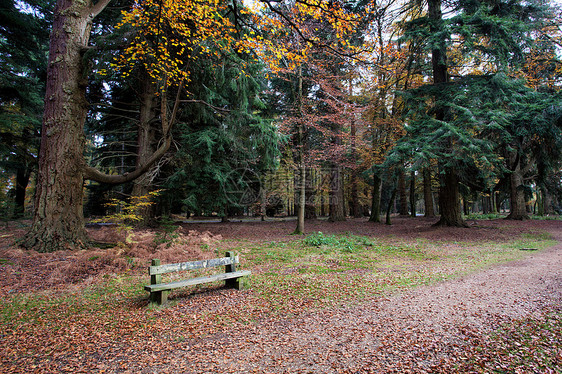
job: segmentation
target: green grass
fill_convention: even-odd
[[[246,241],[238,242],[241,255],[241,268],[252,270],[253,274],[242,281],[246,289],[244,305],[222,316],[221,321],[240,322],[259,319],[262,315],[297,315],[302,312],[355,303],[402,289],[432,283],[473,272],[491,265],[525,257],[528,253],[519,248],[544,248],[555,243],[547,233],[535,232],[522,235],[509,243],[481,242],[434,242],[423,239],[401,240],[394,238],[373,238],[351,234],[331,235],[316,233],[294,240],[259,244]],[[65,324],[96,316],[96,320],[112,329],[130,319],[150,320],[159,316],[162,311],[179,307],[191,298],[196,288],[185,290],[170,306],[162,308],[146,308],[147,294],[142,287],[148,282],[148,275],[143,275],[125,273],[105,276],[93,285],[72,287],[65,291],[45,291],[25,294],[9,294],[0,301],[0,320],[4,328],[31,331],[41,328],[65,330]],[[215,312],[204,313],[200,318],[207,318],[216,322]]]
[[[0,320],[4,345],[10,348],[9,362],[18,367],[33,365],[50,368],[52,356],[82,357],[82,352],[88,350],[104,355],[105,349],[96,345],[103,342],[117,351],[132,349],[135,355],[150,350],[153,343],[189,346],[191,339],[199,339],[234,326],[252,326],[257,329],[264,319],[298,317],[304,313],[335,307],[352,305],[400,290],[456,277],[499,263],[524,257],[530,253],[519,248],[544,248],[555,243],[548,234],[538,231],[522,235],[506,243],[433,241],[423,239],[375,238],[351,234],[329,235],[318,233],[285,241],[266,243],[239,241],[223,241],[224,246],[241,254],[241,269],[251,269],[252,275],[242,279],[246,292],[217,290],[218,284],[172,292],[172,303],[161,307],[149,306],[143,286],[149,282],[147,272],[138,273],[106,274],[92,283],[30,293],[11,293],[0,299]],[[559,331],[561,318],[557,315],[542,331]],[[510,349],[499,346],[494,350],[502,354]],[[218,242],[217,253],[225,253]],[[553,335],[546,333],[545,342]],[[526,356],[520,359],[525,364]]]
[[[432,242],[420,239],[407,241],[403,240],[365,237],[352,234],[328,235],[319,232],[307,236],[302,239],[284,242],[272,242],[266,246],[253,245],[244,257],[244,267],[255,271],[248,281],[249,287],[259,298],[265,300],[272,310],[281,313],[294,313],[293,309],[306,308],[321,308],[355,302],[399,289],[428,284],[473,272],[495,264],[522,258],[527,254],[519,248],[545,248],[555,243],[548,234],[541,232],[524,235],[509,243],[484,243]]]

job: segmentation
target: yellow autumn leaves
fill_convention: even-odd
[[[125,49],[116,57],[112,67],[119,70],[123,76],[129,75],[135,67],[142,67],[161,88],[188,82],[190,77],[190,62],[202,56],[219,58],[226,53],[246,54],[265,64],[274,73],[279,71],[282,64],[290,69],[307,60],[313,44],[322,42],[317,25],[323,23],[335,37],[334,48],[349,50],[355,48],[345,38],[355,30],[359,17],[339,7],[335,1],[314,0],[283,7],[265,2],[255,2],[251,9],[240,2],[231,4],[217,0],[138,0],[131,9],[123,12],[121,22],[115,27],[122,30],[128,39]],[[287,42],[293,38],[296,42]]]

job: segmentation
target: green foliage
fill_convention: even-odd
[[[2,174],[19,177],[17,182],[22,190],[26,187],[31,173],[35,169],[39,143],[39,132],[41,124],[46,75],[50,14],[54,3],[33,0],[26,1],[0,0],[0,7],[0,85],[0,170]],[[24,192],[18,191],[21,195],[18,200],[18,194],[4,195],[5,187],[0,185],[0,208],[4,214],[7,208],[15,208],[9,210],[10,216],[23,214]],[[14,196],[17,200],[14,205]]]
[[[229,196],[229,191],[242,191],[247,190],[257,194],[260,188],[260,176],[275,166],[279,153],[280,138],[272,121],[265,118],[263,112],[264,104],[259,97],[265,83],[260,76],[263,72],[262,67],[245,61],[242,57],[233,54],[223,56],[219,61],[207,60],[199,60],[200,68],[193,72],[198,76],[192,80],[189,89],[193,95],[209,105],[196,103],[186,106],[180,116],[175,135],[179,145],[174,171],[166,180],[165,185],[169,195],[191,212],[217,212],[221,215],[228,215],[229,210],[238,209],[255,201],[238,201],[239,196]],[[211,68],[214,63],[219,68]],[[241,66],[246,66],[244,72]]]
[[[174,241],[179,237],[179,233],[176,233],[177,225],[175,225],[173,220],[166,216],[161,218],[158,223],[159,223],[159,228],[163,231],[156,232],[154,240],[155,244],[158,245],[166,243],[167,247],[171,246]]]
[[[497,213],[490,213],[484,214],[476,213],[472,213],[470,214],[465,216],[465,219],[470,220],[489,220],[500,219],[505,218],[505,215]]]
[[[318,233],[311,234],[302,240],[303,244],[310,246],[319,247],[325,246],[340,249],[341,251],[350,253],[358,249],[363,249],[374,245],[370,238],[348,234],[344,235],[326,235],[321,232],[316,232]]]
[[[162,191],[160,190],[156,190],[142,196],[131,196],[128,201],[125,201],[113,198],[105,206],[112,211],[111,213],[91,221],[95,223],[112,223],[116,225],[118,232],[125,232],[126,236],[126,243],[132,243],[132,232],[135,224],[143,220],[143,216],[140,214],[141,210],[154,204],[153,198],[154,199],[159,196]]]

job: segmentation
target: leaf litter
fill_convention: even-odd
[[[362,294],[351,303],[334,304],[319,298],[291,294],[291,287],[278,287],[286,303],[279,306],[254,290],[234,291],[211,286],[173,293],[171,306],[161,308],[149,308],[142,286],[146,281],[142,276],[151,257],[160,256],[166,260],[210,258],[227,249],[275,241],[293,240],[287,234],[290,225],[285,223],[221,225],[202,224],[183,227],[177,245],[154,245],[154,233],[140,232],[136,245],[106,250],[44,254],[23,252],[3,240],[0,254],[2,270],[7,276],[0,281],[2,295],[14,305],[4,302],[0,355],[1,369],[6,372],[211,373],[473,373],[518,372],[561,373],[561,306],[562,232],[560,222],[526,222],[525,230],[543,230],[551,233],[559,244],[544,251],[529,253],[523,260],[495,266],[452,280],[384,294],[377,292]],[[416,237],[449,245],[474,240],[474,231],[463,229],[440,232],[412,220],[398,220],[394,228],[376,227],[360,222],[335,225],[317,222],[310,225],[320,231],[396,238]],[[516,224],[493,221],[479,224],[478,240],[507,240],[523,229]],[[339,276],[325,288],[319,287],[319,293],[335,288],[350,293],[346,276]],[[118,290],[123,281],[136,291],[107,292],[112,283]]]

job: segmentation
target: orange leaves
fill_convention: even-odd
[[[224,52],[249,53],[267,65],[275,73],[279,72],[281,64],[289,65],[289,70],[306,61],[314,44],[323,44],[334,50],[344,50],[354,54],[360,48],[351,45],[347,38],[357,30],[358,15],[347,11],[333,1],[317,0],[298,2],[291,7],[268,1],[254,2],[250,8],[238,2],[231,6],[224,1],[214,0],[137,0],[132,9],[123,12],[122,21],[117,25],[117,29],[130,29],[134,32],[123,54],[115,59],[113,67],[121,70],[122,74],[127,75],[139,64],[145,68],[153,79],[163,85],[189,80],[189,61],[204,55],[219,58]],[[329,44],[318,35],[318,31],[328,28],[334,38]],[[297,35],[297,41],[289,46],[286,42],[289,35]]]
[[[217,0],[194,1],[190,0],[167,0],[161,1],[145,0],[137,3],[130,11],[124,11],[122,21],[117,25],[118,29],[131,28],[134,32],[130,42],[122,55],[115,59],[114,67],[120,68],[125,76],[138,64],[144,67],[155,82],[159,82],[163,85],[170,85],[189,80],[189,60],[194,59],[201,55],[219,55],[223,46],[229,47],[234,44],[235,27],[225,16],[227,8],[224,3]]]

